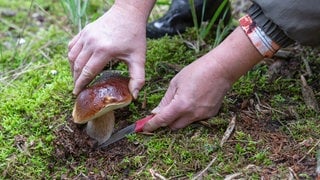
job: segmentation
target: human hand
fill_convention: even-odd
[[[128,65],[130,76],[129,88],[135,99],[139,91],[143,85],[145,80],[144,68],[146,48],[146,36],[145,38],[146,21],[141,12],[136,12],[136,8],[125,8],[115,5],[112,8],[97,20],[89,24],[69,42],[69,51],[68,56],[75,85],[73,92],[76,95],[98,74],[102,71],[106,64],[113,59],[118,59],[123,61]]]
[[[168,126],[172,129],[177,129],[182,128],[193,122],[209,118],[213,116],[218,112],[226,92],[230,89],[232,82],[225,77],[225,72],[220,64],[215,62],[215,60],[208,57],[209,56],[204,56],[183,69],[171,80],[168,90],[158,106],[152,111],[155,115],[144,127],[144,131],[150,132],[160,127]]]
[[[225,95],[230,88],[232,84],[248,71],[256,64],[264,58],[257,50],[250,40],[241,28],[237,27],[221,44],[202,57],[183,69],[171,81],[168,90],[158,106],[152,111],[155,115],[144,127],[144,131],[153,131],[160,127],[168,126],[173,129],[177,129],[182,128],[193,122],[211,117],[217,113]]]

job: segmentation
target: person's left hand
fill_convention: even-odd
[[[207,56],[204,56],[181,70],[171,81],[168,89],[157,108],[152,111],[155,115],[144,127],[144,131],[149,132],[153,131],[160,127],[168,126],[173,130],[182,128],[193,122],[209,118],[215,115],[219,110],[224,97],[227,91],[230,89],[232,82],[225,77],[228,77],[221,64]]]
[[[97,74],[101,72],[107,63],[114,59],[122,60],[128,65],[130,76],[129,88],[134,98],[137,98],[138,93],[144,83],[145,78],[144,69],[146,46],[146,22],[144,17],[146,13],[138,12],[137,8],[126,5],[126,7],[119,6],[116,2],[109,11],[95,21],[89,24],[77,35],[69,42],[69,51],[68,56],[75,85],[73,93],[76,95],[88,84],[92,81]]]

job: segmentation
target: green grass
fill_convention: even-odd
[[[81,1],[77,0],[60,0],[61,4],[64,9],[65,13],[68,15],[69,19],[72,23],[73,24],[77,26],[77,32],[80,32],[83,27],[88,23],[87,20],[87,12],[88,0]]]
[[[208,120],[204,124],[196,123],[178,131],[171,131],[166,128],[158,130],[150,137],[138,134],[127,136],[130,143],[140,143],[144,153],[124,157],[109,177],[116,179],[126,178],[124,172],[132,178],[143,179],[152,179],[151,169],[167,178],[192,178],[209,164],[214,157],[218,159],[208,168],[205,179],[223,179],[228,175],[240,172],[243,179],[260,179],[264,172],[270,169],[278,171],[270,177],[282,179],[288,176],[290,166],[289,160],[280,164],[276,162],[273,146],[275,141],[269,138],[276,136],[286,138],[282,148],[287,148],[286,152],[279,151],[283,158],[289,151],[297,154],[298,160],[289,159],[295,163],[305,155],[306,161],[315,161],[316,148],[312,148],[320,137],[319,113],[305,105],[301,92],[300,74],[305,73],[305,64],[297,58],[298,56],[290,60],[299,64],[290,76],[283,75],[271,82],[268,78],[268,64],[259,64],[236,83],[226,97],[221,110],[217,116]],[[85,157],[71,157],[65,161],[53,159],[55,135],[54,131],[71,117],[74,100],[72,94],[73,83],[67,58],[67,43],[76,30],[67,18],[59,1],[14,1],[0,0],[0,11],[9,10],[16,12],[15,16],[0,16],[0,36],[2,41],[0,47],[0,179],[50,179],[64,177],[68,179],[77,178],[79,174],[89,175],[93,172],[97,176],[103,168],[98,166],[91,169],[86,168]],[[210,50],[215,41],[215,34],[207,35],[207,45],[196,51],[184,43],[198,40],[195,29],[189,29],[186,34],[172,38],[166,37],[156,40],[148,40],[146,70],[146,84],[140,93],[139,99],[129,106],[130,116],[128,120],[132,122],[143,115],[149,113],[160,101],[168,86],[170,79],[183,67]],[[307,48],[299,52],[308,59],[314,73],[307,79],[308,84],[312,87],[319,103],[319,69],[320,65],[319,50]],[[88,21],[95,19],[111,5],[111,1],[94,0],[89,3],[87,9]],[[237,116],[235,131],[222,148],[219,144],[233,114]],[[302,178],[312,179],[312,172],[303,170],[296,174]],[[118,63],[111,68],[127,73],[126,64]],[[30,15],[37,13],[44,15],[45,21],[41,24]],[[309,146],[298,144],[308,139],[313,140]],[[169,1],[160,1],[156,6],[167,6]],[[17,45],[18,38],[24,38],[25,44]],[[52,166],[52,162],[58,163]],[[144,110],[141,105],[145,104]]]
[[[2,55],[0,60],[1,74],[0,112],[1,144],[0,150],[1,154],[0,163],[0,171],[3,172],[2,176],[16,178],[20,177],[31,178],[35,177],[48,176],[47,170],[51,155],[52,147],[51,143],[54,138],[53,130],[69,116],[72,96],[66,96],[66,94],[70,94],[71,90],[70,82],[71,80],[68,63],[65,57],[66,37],[63,32],[59,31],[56,27],[52,26],[45,31],[40,31],[35,35],[38,39],[26,38],[26,44],[18,47],[18,50],[14,51],[9,49],[2,51]]]

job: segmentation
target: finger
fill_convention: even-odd
[[[103,69],[107,62],[108,58],[106,57],[100,57],[95,54],[93,54],[87,63],[83,68],[80,74],[75,83],[75,86],[73,92],[76,95],[88,84],[96,77],[96,75],[100,73]],[[105,61],[102,60],[106,59],[105,60]],[[98,59],[100,60],[97,60]]]
[[[145,71],[144,66],[145,66],[144,62],[146,62],[143,60],[141,61],[136,61],[128,64],[129,71],[130,75],[129,89],[132,94],[134,98],[135,99],[136,99],[140,90],[143,86],[145,82]]]
[[[73,69],[72,73],[73,71],[73,77],[75,82],[76,82],[80,75],[83,70],[84,66],[88,63],[89,60],[92,55],[92,52],[88,50],[86,49],[88,48],[83,48],[79,55],[78,56],[74,63]]]
[[[187,116],[185,115],[177,119],[173,123],[169,125],[170,129],[175,130],[180,129],[185,127],[193,122],[192,117],[193,116]]]
[[[68,54],[69,63],[71,68],[71,72],[75,71],[74,70],[74,65],[75,61],[77,58],[79,54],[83,48],[83,44],[82,43],[78,43],[74,45],[72,49],[71,48]]]
[[[179,106],[174,99],[168,106],[164,107],[163,108],[160,113],[156,114],[151,120],[146,123],[143,129],[146,132],[151,132],[161,127],[165,127],[171,124],[177,119],[180,117],[181,113]]]
[[[158,106],[151,111],[153,114],[157,114],[161,111],[162,107],[166,107],[172,100],[173,99],[175,94],[176,94],[177,89],[175,84],[171,81],[169,86],[164,96],[161,100]]]
[[[72,38],[72,39],[68,44],[68,50],[70,51],[78,40],[79,40],[80,36],[81,36],[79,32],[77,35]]]

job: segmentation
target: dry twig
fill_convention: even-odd
[[[287,179],[295,179],[299,180],[299,178],[294,170],[290,167],[289,168],[289,177],[291,177]]]
[[[237,116],[233,116],[228,126],[227,130],[226,130],[222,139],[220,143],[221,148],[224,144],[230,137],[235,127],[236,117]],[[206,167],[205,169],[204,169],[200,172],[194,177],[191,179],[194,180],[198,179],[210,168],[217,158],[217,156],[215,156],[209,163]]]
[[[11,85],[11,83],[24,74],[30,72],[47,66],[51,64],[51,63],[46,64],[42,65],[35,65],[32,63],[28,63],[30,64],[24,65],[26,66],[22,65],[18,68],[3,75],[0,72],[0,83],[4,84],[4,86],[0,88],[4,88]]]
[[[242,173],[233,173],[235,174],[228,175],[223,179],[225,180],[232,180],[242,175]]]
[[[149,171],[151,174],[154,180],[155,179],[167,180],[165,177],[160,174],[156,172],[152,169],[149,170]]]
[[[320,140],[318,140],[316,144],[302,157],[298,162],[299,163],[303,161],[306,157],[308,155],[320,144]]]
[[[304,76],[302,74],[301,77],[302,89],[302,93],[304,100],[304,101],[308,107],[309,107],[318,112],[319,112],[319,106],[315,97],[315,95],[311,87],[308,85],[306,80]]]
[[[225,142],[229,139],[235,127],[236,116],[233,116],[229,124],[227,129],[226,130],[222,139],[220,143],[221,148]]]
[[[312,72],[309,64],[307,59],[303,57],[302,58],[302,59],[305,65],[306,69],[307,72],[306,72],[309,77],[313,76],[312,75]]]

